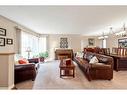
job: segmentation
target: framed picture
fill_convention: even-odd
[[[60,48],[68,48],[68,43],[67,38],[60,38]]]
[[[6,29],[2,28],[0,28],[0,36],[6,36]]]
[[[94,46],[95,45],[95,41],[94,38],[88,38],[88,45],[90,46]]]
[[[5,38],[0,37],[0,46],[5,46]]]
[[[6,44],[10,45],[13,44],[13,39],[7,38],[6,40]]]
[[[127,48],[127,38],[122,38],[124,39],[118,39],[118,47]]]

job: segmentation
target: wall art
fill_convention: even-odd
[[[60,38],[60,48],[68,48],[68,42],[67,38]]]
[[[6,36],[6,29],[2,28],[0,28],[0,36]]]
[[[13,44],[13,39],[7,38],[6,40],[6,44],[11,45]]]
[[[0,37],[0,46],[5,46],[5,38]]]

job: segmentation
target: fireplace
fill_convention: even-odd
[[[55,59],[57,60],[69,58],[73,59],[73,50],[71,49],[56,49],[55,52]]]

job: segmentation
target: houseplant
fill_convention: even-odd
[[[48,56],[48,52],[46,51],[44,52],[39,53],[40,62],[44,62],[44,61]]]

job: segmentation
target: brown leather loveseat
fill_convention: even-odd
[[[80,68],[84,73],[89,81],[97,79],[111,80],[113,77],[113,65],[114,61],[113,63],[113,58],[109,56],[101,55],[103,54],[98,54],[90,52],[84,52],[83,58],[75,57],[74,60],[78,65]],[[91,64],[89,63],[90,59],[94,56],[96,56],[99,61],[99,63]]]

